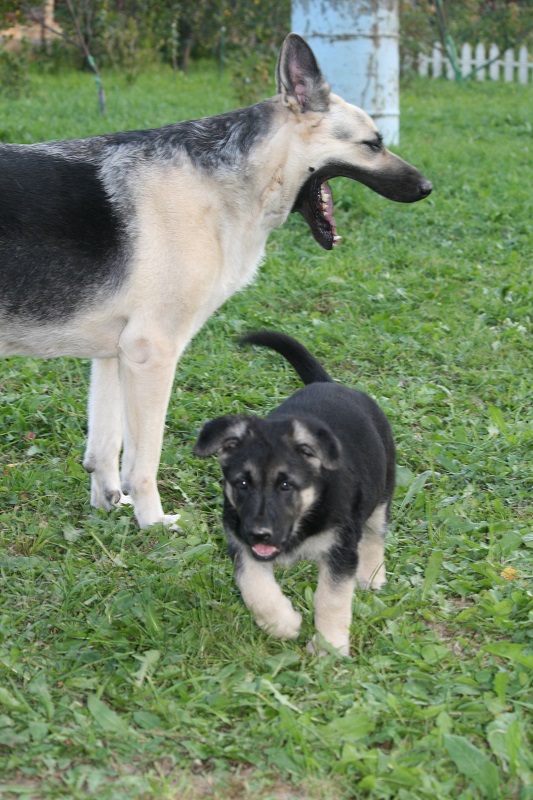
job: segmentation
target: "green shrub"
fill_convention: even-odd
[[[28,49],[24,46],[17,50],[0,49],[0,93],[8,97],[16,97],[26,89],[28,85]]]

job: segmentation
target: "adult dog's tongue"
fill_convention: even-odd
[[[260,558],[269,558],[275,555],[279,552],[278,548],[272,545],[262,544],[264,543],[255,544],[252,548],[253,552]]]

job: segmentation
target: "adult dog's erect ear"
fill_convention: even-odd
[[[296,103],[301,112],[312,111],[324,112],[328,110],[330,89],[322,74],[312,50],[300,35],[291,33],[285,39],[281,47],[277,65],[277,90],[286,105],[292,106]]]
[[[202,457],[212,456],[215,453],[219,453],[221,457],[234,451],[242,442],[248,430],[248,424],[246,418],[233,415],[228,415],[207,421],[202,427],[193,449],[194,455]]]

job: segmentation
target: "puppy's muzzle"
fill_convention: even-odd
[[[247,534],[247,539],[251,548],[252,553],[256,559],[264,561],[272,560],[278,555],[280,551],[278,547],[272,543],[274,534],[272,529],[264,526],[258,526],[249,530]]]

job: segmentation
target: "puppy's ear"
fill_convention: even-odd
[[[312,50],[299,35],[291,33],[285,39],[281,47],[276,70],[277,89],[285,105],[299,109],[303,114],[307,111],[327,111],[329,104],[330,89],[322,74]]]
[[[205,457],[218,453],[222,456],[230,453],[238,447],[242,442],[248,430],[248,423],[246,418],[233,415],[228,415],[207,421],[202,427],[193,449],[194,454],[201,457]]]
[[[341,445],[339,441],[327,425],[296,419],[293,422],[293,438],[296,450],[307,460],[317,467],[321,466],[328,470],[334,470],[339,467],[341,456]]]

